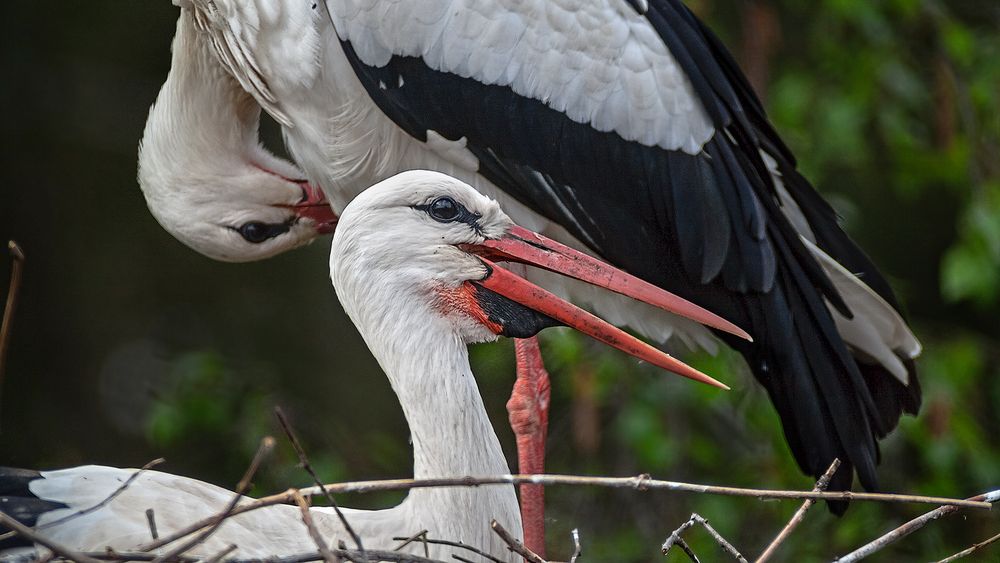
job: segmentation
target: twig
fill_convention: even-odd
[[[120,486],[100,502],[92,506],[77,511],[68,515],[40,525],[35,526],[35,530],[41,530],[56,526],[84,515],[98,510],[107,505],[120,495],[126,491],[142,473],[164,462],[165,458],[157,458],[147,463],[137,470]]]
[[[156,553],[140,552],[111,552],[105,551],[79,554],[82,558],[73,560],[88,563],[103,563],[107,561],[145,561],[150,562],[156,559]],[[380,550],[370,550],[366,552],[370,560],[393,563],[447,563],[442,561],[404,553]],[[284,557],[267,558],[266,563],[305,563],[324,560],[322,555],[317,552],[307,552]],[[179,555],[173,561],[184,563],[261,563],[262,559],[222,559],[214,561],[207,559],[203,561],[197,557]],[[360,552],[356,550],[336,549],[332,553],[346,559],[360,558]],[[34,554],[23,557],[10,557],[10,563],[32,563],[34,559]],[[230,546],[221,552],[224,556],[237,547]],[[213,559],[220,555],[216,554]]]
[[[223,560],[225,556],[226,556],[238,548],[235,544],[231,544],[211,557],[204,560],[202,563],[218,563]]]
[[[574,551],[568,563],[577,563],[578,558],[582,556],[582,550],[579,531],[577,527],[571,530],[571,537],[573,541],[574,545]]]
[[[504,561],[496,557],[473,546],[460,542],[430,538],[426,538],[427,530],[423,531],[409,538],[394,537],[392,541],[401,541],[406,542],[401,545],[394,548],[394,551],[398,551],[406,545],[419,537],[424,544],[442,545],[464,549],[496,563],[505,563]],[[452,556],[458,558],[458,556]]]
[[[54,553],[64,558],[81,563],[98,563],[97,559],[62,546],[43,536],[38,534],[30,528],[4,513],[0,511],[0,523],[26,539],[46,547]]]
[[[679,492],[688,492],[769,499],[805,499],[866,501],[900,503],[919,503],[983,509],[991,509],[991,502],[933,497],[875,493],[798,491],[737,488],[654,480],[645,475],[623,478],[540,474],[536,475],[503,475],[487,477],[471,477],[381,480],[349,482],[324,485],[325,491],[330,494],[363,493],[406,490],[419,488],[480,486],[489,485],[517,485],[523,483],[530,483],[548,486],[563,485],[572,486],[597,486],[613,488],[628,488],[641,491],[652,490],[665,490]],[[230,515],[235,515],[271,506],[293,502],[293,488],[283,492],[267,496],[234,508]],[[218,516],[211,516],[194,523],[141,549],[145,551],[170,543],[212,524]],[[325,493],[318,486],[298,490],[305,498]]]
[[[310,464],[307,456],[291,426],[280,407],[276,405],[274,412],[282,428],[295,450],[303,469],[310,475],[324,496],[325,496],[343,525],[345,529],[352,538],[358,550],[363,554],[365,551],[360,537],[350,525],[345,516],[340,509],[332,494],[327,491]]]
[[[882,549],[892,543],[907,536],[923,527],[928,523],[947,515],[958,511],[960,507],[953,505],[942,506],[909,521],[841,558],[835,559],[835,563],[853,563]],[[977,500],[992,503],[1000,500],[1000,489],[973,497],[968,500]]]
[[[329,548],[324,539],[316,527],[311,515],[309,504],[301,494],[297,493],[294,495],[296,503],[299,507],[302,515],[302,520],[306,527],[324,561],[327,563],[341,563],[341,558],[336,556],[330,552]]]
[[[402,543],[394,548],[393,551],[399,551],[411,543],[419,539],[423,545],[424,549],[424,555],[429,557],[429,553],[427,537],[428,530],[424,529],[407,538],[393,538],[394,541],[401,541]]]
[[[754,563],[764,563],[774,554],[777,549],[785,540],[804,518],[805,514],[816,501],[812,499],[806,499],[795,513],[791,519],[757,559]],[[831,479],[839,467],[841,463],[839,459],[834,459],[831,465],[819,479],[814,487],[813,491],[825,491],[828,486]]]
[[[150,508],[145,511],[146,517],[151,536],[153,540],[157,540],[159,536],[158,535],[157,527],[156,525],[154,509]]]
[[[676,529],[671,534],[665,541],[661,547],[662,552],[665,556],[674,544],[678,545],[682,542],[681,535],[684,531],[696,524],[701,524],[717,542],[721,548],[732,556],[740,563],[748,563],[746,559],[740,554],[738,550],[723,537],[710,525],[706,519],[694,512],[689,520]],[[689,551],[689,555],[697,562],[697,558]]]
[[[6,302],[0,327],[0,391],[3,382],[6,364],[6,355],[11,334],[11,329],[22,277],[23,264],[25,257],[19,245],[11,239],[8,243],[8,249],[12,258],[12,265],[10,283]]]
[[[509,533],[501,524],[495,520],[491,520],[490,526],[493,530],[507,545],[510,550],[521,556],[529,563],[549,563],[541,557],[527,548],[524,544]]]
[[[966,557],[987,546],[1000,540],[1000,534],[997,535],[975,544],[967,549],[939,561],[938,563],[949,563],[958,559]]]
[[[693,563],[700,563],[700,560],[694,552],[692,548],[681,537],[677,537],[674,544],[681,548],[681,549]]]
[[[236,506],[250,487],[251,482],[264,458],[272,451],[275,443],[274,439],[266,435],[262,440],[248,468],[238,484],[232,500],[222,512],[212,518],[206,530],[202,532],[189,541],[184,543],[153,560],[156,563],[161,563],[173,559],[203,542],[214,533],[225,519],[232,515]],[[139,551],[150,551],[174,540],[166,541],[161,539],[148,544],[155,547],[143,547]]]

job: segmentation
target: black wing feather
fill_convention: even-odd
[[[410,135],[423,140],[431,129],[451,140],[465,138],[468,148],[479,160],[479,173],[501,189],[562,226],[614,264],[712,310],[749,330],[756,340],[754,344],[719,335],[743,354],[778,410],[790,448],[804,471],[818,478],[836,456],[845,464],[834,480],[834,488],[849,488],[855,468],[866,488],[876,488],[877,439],[893,428],[902,412],[916,412],[921,398],[914,372],[907,388],[879,366],[859,364],[838,334],[826,302],[850,316],[848,307],[782,212],[775,184],[760,151],[776,159],[787,189],[803,211],[822,248],[895,306],[891,289],[872,264],[839,227],[835,213],[796,170],[794,158],[772,128],[756,95],[723,45],[679,0],[653,0],[645,15],[681,65],[717,131],[698,156],[647,146],[573,121],[542,102],[517,95],[510,89],[431,69],[420,58],[397,56],[378,69],[364,64],[346,41],[343,48],[360,80],[379,108]]]

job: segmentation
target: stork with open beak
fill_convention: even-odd
[[[334,237],[330,272],[340,301],[388,377],[411,430],[415,478],[499,475],[510,472],[469,365],[467,344],[497,339],[501,335],[526,337],[554,324],[569,326],[636,357],[683,376],[718,387],[726,386],[505,269],[501,262],[517,262],[559,273],[736,334],[741,330],[701,308],[593,258],[514,224],[497,203],[460,181],[437,172],[415,171],[394,176],[365,191],[345,209]],[[153,509],[159,533],[163,536],[224,509],[233,493],[198,480],[146,470],[126,489],[99,508],[62,521],[63,516],[100,504],[137,471],[133,469],[86,466],[47,472],[0,470],[0,508],[63,546],[82,551],[133,551],[150,540],[146,509]],[[392,537],[426,529],[431,536],[482,548],[505,561],[518,561],[490,529],[491,518],[520,535],[521,519],[513,486],[493,486],[413,490],[401,504],[382,511],[347,510],[347,519],[369,548],[393,548]],[[313,544],[295,506],[274,506],[234,516],[188,555],[207,557],[234,544],[233,558],[265,558],[308,551]],[[330,508],[312,508],[313,518],[323,537],[352,542]],[[465,553],[455,547],[432,545],[430,556],[442,560]]]

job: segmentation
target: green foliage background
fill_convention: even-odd
[[[58,19],[24,0],[11,3],[0,34],[4,107],[0,235],[20,240],[29,255],[28,272],[2,398],[0,464],[40,467],[95,463],[137,466],[162,454],[169,470],[232,486],[263,434],[279,432],[270,411],[278,403],[290,412],[324,480],[407,476],[410,462],[405,425],[386,382],[336,303],[325,274],[327,242],[262,264],[213,264],[176,243],[149,217],[134,181],[136,148],[147,109],[167,71],[174,10],[167,2],[60,2]],[[700,0],[691,2],[752,72],[777,127],[799,158],[801,168],[843,215],[845,226],[891,278],[926,349],[919,366],[926,402],[919,418],[907,418],[883,446],[882,483],[887,490],[962,497],[1000,487],[1000,127],[1000,4],[994,0],[755,0]],[[766,398],[734,354],[678,353],[734,386],[727,395],[667,377],[565,331],[545,332],[542,344],[554,378],[549,470],[556,472],[627,476],[643,472],[668,479],[771,488],[810,488],[792,461]],[[660,561],[659,544],[695,510],[748,555],[756,555],[796,509],[793,504],[739,499],[583,489],[549,489],[549,546],[556,558],[569,553],[569,529],[580,528],[586,561]],[[815,508],[775,560],[826,561],[921,512],[921,507],[855,504],[842,519]],[[974,514],[933,524],[879,556],[885,561],[938,559],[1000,531],[997,515]],[[512,348],[509,342],[475,347],[473,358],[489,410],[510,456],[514,450],[503,407],[512,379]],[[286,444],[257,481],[258,493],[308,482]],[[722,557],[702,532],[692,531],[689,543],[708,561]],[[399,496],[344,498],[349,506],[384,506]],[[996,547],[983,560],[1000,558]]]

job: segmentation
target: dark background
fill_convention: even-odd
[[[279,404],[290,414],[325,481],[409,475],[410,461],[404,421],[388,384],[338,305],[328,280],[328,240],[262,263],[234,265],[209,261],[173,240],[150,216],[135,180],[137,147],[149,107],[166,75],[176,10],[168,1],[117,0],[43,3],[20,0],[5,4],[0,53],[3,141],[0,193],[0,238],[18,240],[28,257],[0,403],[0,465],[49,468],[88,463],[136,466],[161,455],[169,460],[160,468],[232,487],[262,435],[278,433],[270,409]],[[992,0],[774,1],[701,0],[689,3],[720,33],[761,91],[780,132],[800,158],[800,166],[843,215],[846,227],[891,278],[927,351],[920,365],[926,403],[919,419],[908,418],[883,447],[882,480],[887,490],[963,497],[1000,487],[1000,300],[1000,4]],[[811,488],[791,459],[766,399],[734,355],[687,357],[733,384],[734,392],[719,395],[656,373],[566,332],[547,332],[542,342],[555,381],[549,464],[553,472],[625,475],[648,472],[662,478],[761,487]],[[552,489],[549,494],[550,548],[557,557],[569,550],[568,529],[580,527],[588,561],[656,560],[661,541],[694,510],[702,514],[749,556],[758,553],[795,509],[792,503],[611,491]],[[812,561],[839,555],[922,511],[922,507],[855,505],[842,520],[816,509],[783,550],[784,561]],[[996,515],[973,514],[932,525],[888,551],[883,560],[938,559],[1000,531]],[[511,344],[476,346],[473,360],[489,410],[512,461],[513,444],[503,407],[513,379]],[[261,493],[307,483],[284,440],[256,485]],[[399,496],[345,498],[351,506],[386,506]],[[691,544],[710,560],[718,553],[696,530]],[[11,262],[0,261],[0,288],[5,288]],[[268,124],[269,146],[281,150],[273,124]]]

